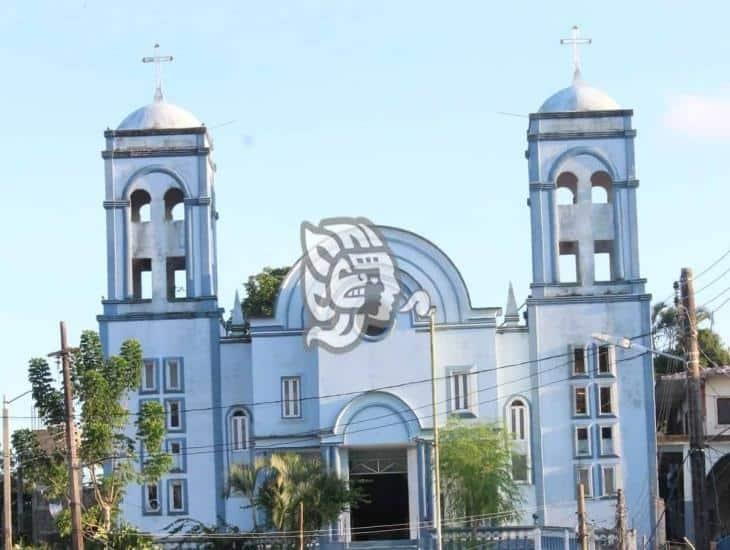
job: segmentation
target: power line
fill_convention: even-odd
[[[711,286],[720,280],[726,275],[730,272],[730,268],[728,268],[718,276],[714,279],[708,283],[704,285],[699,289],[694,293],[697,294],[703,291]]]
[[[195,447],[202,449],[212,449],[190,452],[186,451],[179,453],[184,456],[204,455],[225,452],[231,449],[232,443],[217,444],[200,446]],[[313,438],[322,435],[329,435],[325,428],[320,430],[300,434],[306,438],[297,439],[298,434],[286,434],[294,438],[285,442],[288,447],[294,449],[291,445],[297,443],[311,443]],[[397,422],[388,423],[359,429],[347,432],[350,434],[376,430],[419,420],[420,419],[402,419]],[[537,385],[522,391],[531,391],[555,384],[575,379],[573,375]],[[617,360],[615,363],[634,360],[650,353],[648,350],[635,355]],[[281,448],[281,443],[269,443],[271,444],[254,445],[253,449]],[[478,402],[477,405],[482,405],[498,401],[505,397],[497,397]],[[366,420],[366,422],[399,414],[398,410],[378,417],[374,417]],[[126,459],[130,457],[123,455],[105,457],[98,462],[114,459]],[[570,363],[563,363],[544,371],[548,372],[565,366]],[[451,411],[437,412],[437,416],[449,416]],[[330,432],[336,426],[332,426],[328,428]],[[480,392],[490,388],[483,388]]]
[[[730,247],[718,258],[696,276],[695,277],[695,281],[701,277],[710,271],[723,260],[730,255]]]

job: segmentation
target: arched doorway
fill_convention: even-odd
[[[706,493],[709,504],[709,518],[711,533],[713,537],[726,532],[730,532],[730,453],[720,458],[714,465],[708,474],[706,480]]]

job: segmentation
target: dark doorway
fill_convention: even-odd
[[[352,541],[373,540],[408,539],[410,534],[409,523],[408,483],[406,473],[380,473],[382,474],[358,475],[352,478],[361,481],[361,488],[368,502],[361,502],[351,513]]]
[[[727,454],[718,460],[707,475],[706,482],[706,492],[708,503],[708,512],[709,516],[711,533],[713,537],[717,536],[724,533],[730,532],[730,454]]]

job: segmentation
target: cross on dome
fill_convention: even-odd
[[[161,62],[173,62],[173,56],[163,56],[159,55],[159,45],[157,42],[154,46],[154,56],[147,56],[142,58],[142,63],[154,63],[155,69],[156,84],[154,98],[154,102],[162,102],[164,99],[162,88]]]
[[[580,78],[581,69],[580,64],[580,53],[578,47],[581,45],[588,45],[592,43],[592,38],[580,38],[580,28],[575,24],[572,28],[572,34],[571,38],[561,39],[560,42],[561,45],[568,45],[572,46],[572,51],[574,74],[574,81]]]

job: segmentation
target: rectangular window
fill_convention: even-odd
[[[184,472],[183,455],[183,446],[181,441],[169,441],[169,452],[172,458],[172,463],[171,472]]]
[[[182,390],[182,375],[180,361],[179,359],[165,359],[165,389],[168,391],[178,391]]]
[[[618,486],[617,473],[617,468],[614,466],[601,466],[602,478],[602,496],[616,496]]]
[[[582,483],[584,488],[584,494],[586,498],[592,497],[592,473],[591,467],[578,467],[576,470],[576,496],[578,493],[577,485]]]
[[[580,426],[575,428],[575,446],[576,456],[591,456],[590,428],[587,426]]]
[[[182,430],[182,402],[178,400],[167,401],[167,428],[170,430]]]
[[[512,455],[512,476],[514,481],[525,482],[529,482],[528,475],[528,466],[527,457],[525,454],[513,452]]]
[[[148,484],[143,487],[144,495],[144,508],[145,512],[150,513],[156,513],[160,511],[159,489],[157,484]]]
[[[594,281],[599,282],[607,282],[613,280],[612,267],[611,269],[613,249],[613,241],[594,241]]]
[[[454,411],[464,411],[469,409],[470,402],[468,373],[464,372],[456,372],[451,375],[452,383],[452,392],[453,398],[452,403]]]
[[[184,488],[184,484],[182,480],[171,480],[169,486],[169,504],[170,512],[185,512]]]
[[[573,388],[573,412],[575,416],[586,416],[589,414],[588,391],[586,386],[577,386]]]
[[[601,345],[598,349],[598,374],[612,374],[614,371],[614,348],[610,345]]]
[[[599,428],[600,432],[600,451],[601,455],[607,456],[616,455],[616,448],[614,442],[614,426],[602,426]]]
[[[565,241],[559,243],[559,282],[572,284],[579,283],[578,260],[578,243],[574,241]]]
[[[168,300],[187,298],[187,283],[186,272],[185,257],[167,257],[167,294]]]
[[[594,270],[595,276],[594,280],[597,282],[607,282],[612,280],[611,273],[611,258],[609,253],[594,253]]]
[[[301,381],[300,377],[282,377],[282,417],[287,418],[297,418],[301,417],[301,396],[300,389]]]
[[[615,414],[614,392],[612,386],[598,386],[599,394],[599,413],[602,415],[611,415]]]
[[[154,360],[144,360],[143,364],[142,375],[141,391],[146,392],[154,392],[157,388],[156,364]]]
[[[572,347],[573,369],[573,375],[579,376],[587,374],[586,359],[585,347]]]
[[[717,398],[717,419],[718,424],[726,425],[730,424],[730,398],[724,397],[722,398]]]
[[[150,258],[136,258],[132,260],[132,268],[133,298],[137,300],[152,299],[152,267]]]

